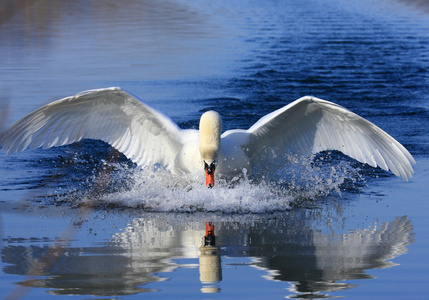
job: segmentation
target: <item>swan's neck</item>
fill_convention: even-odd
[[[209,164],[215,161],[217,158],[220,147],[220,139],[222,128],[222,124],[220,115],[214,111],[208,111],[201,116],[199,128],[199,148],[201,156],[204,161]]]

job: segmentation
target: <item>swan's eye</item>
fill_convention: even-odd
[[[216,162],[212,162],[210,165],[205,162],[204,163],[204,168],[207,174],[210,175],[213,173],[214,173],[216,166]]]

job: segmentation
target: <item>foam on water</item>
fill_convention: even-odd
[[[130,190],[109,194],[103,196],[103,201],[131,207],[137,206],[156,211],[179,211],[183,212],[198,211],[246,212],[263,212],[275,210],[284,210],[289,208],[289,202],[293,199],[290,195],[283,193],[277,188],[263,182],[259,184],[253,184],[250,180],[244,179],[232,185],[227,185],[225,181],[220,180],[213,189],[208,189],[201,180],[194,180],[194,178],[186,178],[186,184],[167,185],[175,179],[173,175],[162,172],[162,174],[149,175],[143,172],[136,172],[133,174],[135,182],[133,186]]]
[[[203,172],[199,178],[188,175],[176,176],[161,168],[146,168],[142,169],[117,163],[104,163],[105,167],[101,171],[94,175],[86,189],[78,189],[73,195],[66,193],[67,202],[75,204],[89,204],[99,206],[130,207],[141,208],[149,211],[180,212],[194,212],[198,211],[209,212],[244,213],[261,213],[287,210],[298,202],[307,201],[312,201],[331,194],[341,194],[341,189],[346,181],[355,181],[358,173],[348,162],[318,164],[318,160],[293,160],[284,169],[277,172],[249,178],[244,175],[231,178],[219,178],[214,188],[208,189],[204,184]]]

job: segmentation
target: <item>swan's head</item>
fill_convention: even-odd
[[[204,113],[201,117],[199,127],[199,149],[202,160],[204,164],[204,168],[206,175],[206,186],[210,188],[214,187],[214,175],[220,148],[220,139],[222,128],[222,124],[220,115],[214,111],[209,111]]]

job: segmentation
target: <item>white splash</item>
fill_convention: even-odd
[[[102,186],[107,186],[106,190],[97,194],[97,205],[113,205],[119,207],[137,207],[150,211],[195,212],[199,211],[210,212],[241,213],[262,213],[288,210],[295,201],[304,199],[313,200],[334,193],[341,194],[340,187],[346,179],[352,179],[356,178],[357,171],[351,168],[348,163],[328,164],[315,165],[314,160],[297,160],[292,162],[284,170],[268,176],[262,176],[250,179],[244,175],[227,179],[218,179],[215,188],[209,189],[203,184],[203,173],[200,179],[189,176],[178,177],[161,168],[153,169],[130,168],[115,164],[115,172],[101,172],[94,176],[94,182],[103,181]],[[94,201],[94,199],[86,196],[79,201]],[[273,180],[273,177],[281,179]]]
[[[153,171],[145,169],[146,170],[134,170],[132,174],[133,185],[125,190],[108,194],[102,196],[102,202],[129,207],[141,207],[153,211],[171,211],[182,212],[205,211],[240,212],[255,212],[259,213],[276,210],[285,210],[289,208],[289,202],[293,200],[292,196],[279,192],[278,188],[265,183],[254,184],[250,180],[246,179],[236,180],[233,185],[227,185],[225,180],[219,179],[214,189],[208,189],[201,180],[189,177],[181,178],[181,182],[177,184],[177,178],[164,170],[160,169]],[[171,185],[171,182],[176,182],[176,184]]]

